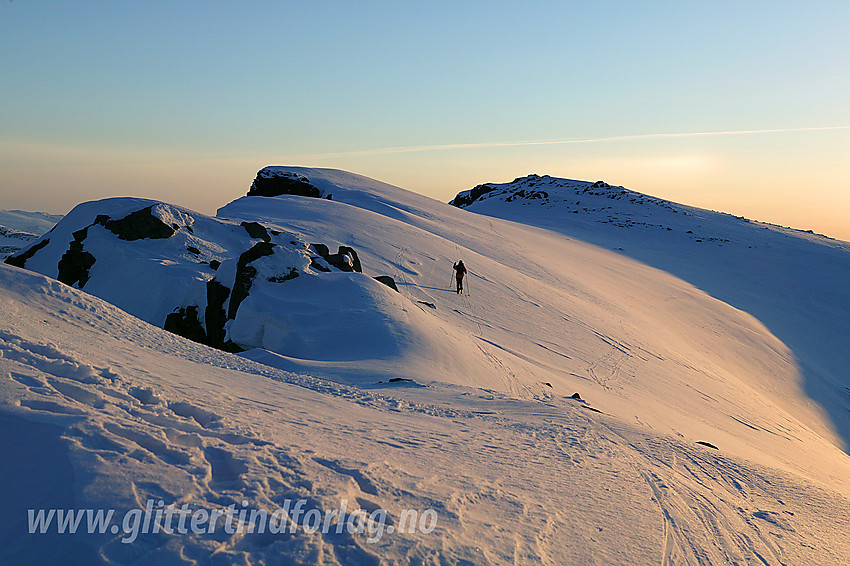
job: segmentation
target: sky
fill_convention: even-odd
[[[850,239],[850,1],[723,1],[467,2],[199,1],[127,2],[0,0],[0,207],[64,213],[79,202],[112,196],[139,196],[164,200],[208,214],[246,192],[258,169],[270,164],[332,167],[359,173],[446,201],[460,191],[485,182],[503,182],[531,173],[607,182],[674,201]]]

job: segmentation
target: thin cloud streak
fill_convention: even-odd
[[[639,134],[634,135],[614,136],[594,138],[583,138],[490,142],[447,144],[432,145],[388,147],[365,150],[292,156],[302,158],[325,158],[382,155],[386,154],[471,149],[549,145],[583,144],[594,143],[658,139],[697,137],[724,136],[823,131],[848,130],[850,126],[826,126],[823,127],[785,128],[769,129],[702,132]]]

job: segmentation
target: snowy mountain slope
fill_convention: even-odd
[[[51,214],[43,212],[35,212],[19,210],[0,210],[0,224],[16,231],[34,234],[39,236],[45,234],[64,217],[60,214]]]
[[[32,212],[16,210],[0,210],[0,261],[16,253],[21,249],[28,246],[40,236],[48,231],[61,219],[63,215],[52,215],[41,212]]]
[[[21,249],[28,246],[33,242],[38,239],[37,235],[26,232],[19,231],[0,225],[0,259],[4,259],[12,255]]]
[[[92,296],[40,275],[0,264],[0,429],[5,459],[0,478],[10,497],[0,518],[0,560],[11,563],[382,564],[649,564],[666,563],[841,564],[850,559],[848,497],[793,474],[749,463],[726,453],[653,431],[620,418],[586,410],[584,404],[558,395],[535,401],[436,383],[422,387],[374,383],[361,389],[283,372],[175,336],[145,323]],[[391,520],[383,526],[399,526],[402,509],[435,510],[437,519],[432,532],[313,533],[303,513],[293,534],[226,531],[179,533],[177,523],[161,517],[151,522],[174,529],[174,533],[125,531],[119,519],[105,523],[104,534],[25,534],[27,508],[116,509],[116,518],[133,509],[227,510],[242,510],[278,510],[286,500],[305,500],[307,510],[332,513],[345,499],[348,511],[386,509]]]
[[[726,446],[740,455],[776,465],[776,459],[795,468],[831,469],[829,481],[845,485],[846,455],[840,452],[841,441],[823,412],[800,388],[800,371],[790,350],[750,316],[709,297],[680,280],[613,253],[545,231],[481,216],[438,204],[428,198],[349,173],[326,169],[279,168],[306,177],[333,201],[295,196],[244,197],[217,211],[219,217],[238,219],[249,218],[295,231],[304,237],[351,243],[365,263],[394,276],[400,290],[445,327],[465,330],[464,345],[473,345],[468,372],[446,371],[443,353],[421,348],[409,351],[405,360],[392,359],[396,375],[484,387],[532,398],[550,391],[543,383],[553,383],[556,392],[588,391],[618,415],[672,433],[692,437],[709,422]],[[307,360],[248,354],[286,369],[355,380],[368,366],[337,365]],[[458,296],[448,290],[452,262],[461,257],[471,269],[470,296]],[[808,447],[826,442],[834,456],[815,461],[802,455]],[[784,437],[784,448],[764,441],[771,436]],[[375,372],[384,369],[370,361]]]
[[[393,305],[397,294],[375,280],[355,272],[356,250],[334,255],[317,243],[313,245],[286,231],[268,230],[254,222],[228,223],[178,207],[143,199],[116,198],[81,204],[73,209],[53,230],[31,248],[7,261],[11,264],[37,271],[88,291],[149,322],[210,345],[231,350],[261,346],[306,355],[315,350],[330,351],[341,360],[368,354],[368,348],[393,349],[398,340],[386,332],[384,303]],[[345,339],[354,330],[368,333],[370,341]],[[394,326],[401,334],[404,324],[400,321]]]
[[[712,441],[731,453],[767,465],[784,467],[846,490],[848,457],[840,451],[841,441],[821,409],[800,389],[801,372],[792,352],[756,319],[711,297],[676,278],[609,251],[542,230],[469,213],[398,188],[347,172],[301,168],[270,168],[319,198],[297,195],[243,197],[220,209],[215,219],[161,203],[114,198],[78,206],[54,231],[49,242],[23,263],[27,267],[55,277],[62,257],[78,242],[98,259],[90,268],[83,288],[160,327],[176,305],[183,335],[193,336],[192,315],[203,325],[199,340],[219,346],[265,347],[242,355],[291,371],[306,372],[354,385],[395,377],[485,388],[527,399],[580,393],[622,419],[695,441],[710,427]],[[258,222],[276,252],[249,263],[261,271],[236,309],[210,289],[211,281],[236,290],[240,259],[245,251],[261,244],[241,223]],[[355,249],[365,274],[312,272],[317,242]],[[111,231],[128,213],[137,214],[147,206],[153,227],[166,228],[169,236],[126,241]],[[467,284],[471,294],[458,296],[448,289],[452,262],[462,257],[471,270]],[[401,293],[395,293],[367,275],[393,275]],[[293,268],[304,276],[286,279]],[[208,319],[219,321],[213,334]],[[222,265],[213,271],[210,257]],[[193,244],[201,255],[186,251]]]
[[[4,266],[4,359],[25,366],[9,370],[7,405],[31,418],[51,412],[102,422],[74,465],[90,471],[103,451],[126,467],[125,454],[143,455],[144,465],[80,473],[85,478],[125,479],[123,500],[143,503],[148,494],[191,494],[205,505],[239,502],[245,493],[268,506],[290,493],[305,493],[326,510],[344,494],[366,509],[434,506],[448,525],[434,539],[421,533],[387,548],[319,536],[275,541],[268,551],[312,562],[370,563],[365,553],[346,561],[341,552],[373,552],[391,562],[698,563],[841,563],[845,561],[850,462],[828,414],[806,394],[799,356],[752,316],[667,273],[611,251],[546,229],[468,212],[350,172],[292,167],[268,169],[257,178],[285,177],[284,192],[236,199],[211,218],[163,203],[115,198],[79,206],[49,236],[18,257],[26,267],[61,279],[59,263],[68,251],[92,253],[95,263],[71,261],[73,284],[162,326],[176,305],[185,324],[192,305],[209,344],[208,308],[213,297],[226,316],[215,345],[265,346],[232,356],[164,333],[73,289]],[[258,561],[270,547],[254,540],[152,537],[131,551],[206,556],[215,549],[229,560]],[[467,295],[450,291],[451,264],[461,257],[468,266]],[[246,265],[256,271],[234,314],[228,302]],[[111,541],[95,543],[114,562],[130,562],[128,547]],[[54,448],[86,434],[76,429],[50,433]],[[377,275],[393,275],[399,293],[371,279]],[[357,260],[364,273],[334,271]],[[228,296],[208,291],[212,280],[229,289]],[[138,234],[126,219],[134,214],[145,230]],[[150,470],[144,449],[161,461]],[[269,183],[255,183],[253,192],[269,190]],[[37,377],[15,380],[13,371]],[[587,402],[568,398],[577,390]],[[111,397],[127,405],[113,409]]]
[[[478,214],[507,219],[547,229],[612,250],[680,277],[707,293],[756,317],[767,329],[789,347],[799,365],[806,394],[828,412],[831,423],[850,447],[850,257],[850,243],[719,213],[681,205],[599,182],[594,183],[532,175],[503,184],[488,183],[458,194],[452,203]]]

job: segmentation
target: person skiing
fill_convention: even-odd
[[[467,270],[462,260],[458,260],[453,266],[455,273],[457,289],[457,293],[459,294],[463,292],[463,279],[467,271]]]

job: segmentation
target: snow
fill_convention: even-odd
[[[333,199],[243,197],[219,210],[216,219],[154,201],[112,199],[78,206],[53,232],[50,243],[27,261],[28,271],[0,265],[0,423],[4,454],[15,454],[0,477],[13,499],[0,527],[1,556],[18,563],[41,561],[129,563],[480,564],[484,563],[609,564],[695,563],[840,564],[850,560],[850,462],[834,409],[844,401],[837,389],[831,406],[809,394],[811,357],[803,355],[751,312],[652,263],[611,247],[651,249],[656,241],[646,228],[605,243],[540,227],[552,212],[504,200],[483,212],[508,216],[516,208],[528,212],[522,223],[464,211],[371,179],[339,171],[292,167]],[[301,499],[320,510],[338,509],[341,500],[368,512],[383,508],[397,520],[402,509],[435,509],[439,520],[433,533],[392,533],[371,544],[365,536],[311,533],[277,536],[250,534],[142,534],[131,545],[120,542],[123,535],[26,535],[22,526],[27,508],[143,508],[148,498],[212,509],[248,501],[250,508],[275,509],[286,499]],[[298,244],[255,262],[261,276],[228,330],[234,341],[264,345],[233,356],[160,330],[165,312],[148,297],[185,292],[188,280],[226,279],[240,251],[251,245],[241,220],[257,221]],[[99,258],[83,291],[50,279],[76,228],[105,213],[115,218],[145,205],[169,223],[194,226],[167,239],[115,243],[102,225],[92,226],[85,247]],[[307,274],[277,285],[261,277],[309,261],[306,244],[349,245],[357,251],[365,273]],[[841,350],[819,361],[824,384],[841,384]],[[459,258],[469,267],[466,296],[451,291],[451,264]],[[757,228],[767,234],[752,254],[759,259],[789,232]],[[703,251],[683,228],[671,250]],[[181,258],[187,244],[200,248],[203,258]],[[398,293],[371,278],[392,274]],[[790,274],[785,292],[802,295]],[[205,262],[215,257],[223,264],[213,273]],[[846,254],[840,241],[824,247]],[[843,332],[830,318],[825,327]]]
[[[35,212],[19,210],[0,210],[0,224],[14,230],[33,234],[39,236],[47,232],[64,217],[60,214],[51,214],[43,212]]]
[[[471,211],[539,227],[606,248],[668,272],[732,306],[752,315],[793,352],[805,393],[828,413],[833,426],[843,439],[844,446],[850,446],[850,386],[847,369],[850,365],[850,290],[850,244],[805,231],[795,230],[677,204],[610,185],[531,175],[509,183],[492,185],[494,190],[466,208]],[[547,199],[517,198],[516,192],[545,191]]]
[[[0,210],[0,261],[16,253],[22,248],[28,246],[40,236],[48,231],[61,219],[63,215],[52,215],[41,212],[32,212],[17,210]]]

